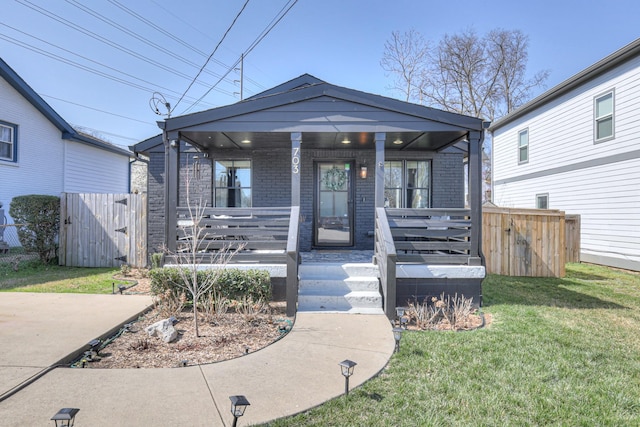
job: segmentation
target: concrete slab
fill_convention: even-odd
[[[0,367],[2,374],[0,378],[0,396],[15,385],[16,379],[23,373],[25,380],[32,375],[35,368],[40,370],[61,362],[71,354],[83,349],[88,342],[109,332],[122,323],[135,318],[152,304],[150,296],[122,295],[50,294],[17,292],[0,294]]]
[[[46,425],[53,414],[63,407],[80,407],[76,425],[106,426],[119,425],[135,426],[150,425],[230,426],[232,422],[229,395],[244,394],[252,404],[240,423],[247,425],[265,422],[312,408],[344,393],[344,381],[338,363],[347,358],[358,363],[350,383],[350,388],[356,387],[382,370],[393,352],[394,344],[390,323],[384,315],[321,314],[299,313],[292,331],[282,339],[267,348],[237,359],[208,365],[168,369],[85,369],[59,368],[49,372],[25,388],[0,403],[0,426]]]

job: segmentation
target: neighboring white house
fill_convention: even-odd
[[[526,208],[550,208],[581,215],[581,261],[589,262],[640,271],[640,38],[534,99],[517,110],[495,122],[489,129],[493,134],[493,201],[497,206]]]
[[[12,69],[0,58],[0,201],[7,217],[12,198],[19,195],[36,194],[59,195],[64,192],[111,193],[128,193],[130,184],[129,162],[132,154],[128,151],[76,131],[61,117]]]

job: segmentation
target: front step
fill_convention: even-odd
[[[298,311],[311,312],[338,312],[368,314],[383,314],[382,303],[382,298],[379,292],[378,266],[368,263],[314,263],[300,265],[299,272],[300,278],[299,282]]]

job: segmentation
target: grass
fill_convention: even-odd
[[[117,282],[113,278],[114,274],[118,273],[120,269],[108,268],[83,268],[65,267],[54,265],[44,265],[37,261],[22,261],[15,272],[10,264],[0,263],[0,292],[30,292],[53,293],[74,293],[107,294],[112,293],[112,283]]]
[[[491,315],[493,322],[486,328],[470,332],[408,332],[402,339],[401,351],[393,356],[387,367],[380,375],[344,396],[302,414],[273,422],[272,426],[504,426],[640,426],[640,275],[592,265],[570,264],[564,279],[520,278],[489,276],[483,283],[485,313]]]

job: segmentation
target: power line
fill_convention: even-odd
[[[110,40],[65,19],[56,14],[36,5],[35,5],[28,0],[15,0],[19,3],[70,28],[82,33],[100,42],[130,55],[151,65],[155,66],[180,77],[190,80],[190,76],[178,70],[174,69],[136,52]],[[225,94],[233,96],[231,92],[225,91],[221,89],[215,89],[218,91]],[[206,84],[202,82],[197,82],[200,84],[206,86]]]
[[[246,57],[248,53],[252,51],[286,15],[297,2],[299,0],[290,0],[276,15],[268,25],[244,52],[242,56]],[[184,110],[182,114],[187,112],[206,97],[222,80],[225,77],[241,62],[242,55],[227,71],[220,80],[219,80],[204,93],[198,100],[185,110]],[[287,8],[287,6],[290,2],[292,4]],[[282,12],[286,7],[287,9],[282,13]]]
[[[150,88],[131,81],[120,78],[60,56],[4,34],[0,32],[0,38],[5,40],[17,46],[21,47],[63,63],[98,76],[147,92],[153,92],[159,87],[178,96],[179,93],[170,89],[139,78],[107,65],[93,60],[29,34],[3,23],[3,25],[15,31],[37,40],[41,42],[83,59],[137,80],[152,86]]]
[[[39,95],[46,98],[51,99],[70,104],[95,111],[106,114],[136,122],[148,125],[154,125],[153,122],[141,120],[118,114],[110,112],[96,108],[81,104],[49,95],[40,93]]]
[[[182,100],[186,94],[190,89],[193,85],[202,72],[225,39],[228,34],[235,24],[242,13],[244,11],[250,0],[246,0],[244,4],[230,25],[227,29],[218,43],[198,72],[173,108],[172,111],[174,111],[177,106]],[[227,75],[221,77],[221,79],[225,79],[223,78]]]

